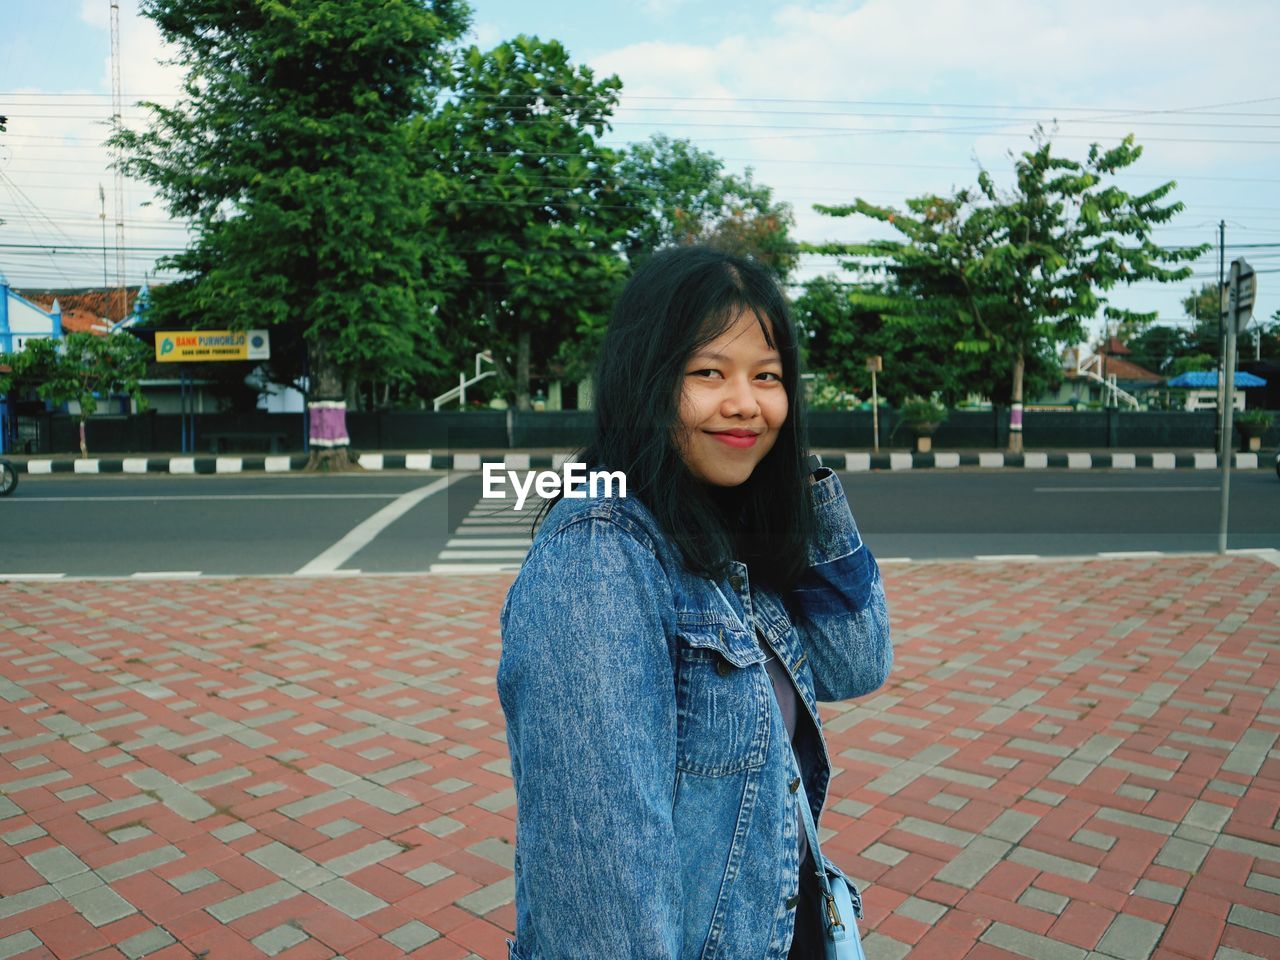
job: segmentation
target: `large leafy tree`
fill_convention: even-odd
[[[769,187],[755,182],[749,169],[742,176],[726,173],[723,161],[713,153],[698,148],[689,141],[657,133],[647,141],[630,146],[619,168],[631,201],[646,213],[627,238],[628,258],[635,263],[656,249],[675,244],[706,243],[734,254],[753,257],[769,266],[784,281],[798,261],[798,248],[789,233],[795,222],[789,205],[775,200]]]
[[[127,333],[99,336],[87,333],[71,333],[62,339],[42,338],[29,340],[23,349],[14,354],[0,354],[0,370],[8,368],[10,373],[0,375],[0,397],[13,389],[33,389],[41,399],[56,404],[75,402],[78,406],[79,443],[82,457],[88,457],[85,421],[96,412],[99,398],[120,394],[131,397],[143,410],[147,404],[140,383],[153,352],[146,344]]]
[[[350,382],[367,375],[406,381],[440,366],[432,307],[439,299],[421,265],[432,258],[439,235],[427,229],[432,181],[418,175],[413,127],[442,79],[450,45],[467,27],[468,7],[460,0],[143,0],[142,8],[177,52],[176,62],[187,71],[181,98],[172,106],[148,103],[153,119],[145,132],[122,131],[112,141],[125,152],[125,171],[154,185],[173,215],[191,224],[191,248],[168,261],[188,279],[156,290],[154,309],[157,323],[236,329],[270,326],[305,345],[313,468],[349,466],[344,399]]]
[[[626,270],[618,252],[636,213],[619,200],[616,153],[600,145],[622,84],[616,77],[597,79],[588,67],[576,65],[560,42],[521,35],[486,52],[474,46],[461,52],[454,69],[453,92],[422,130],[420,159],[424,176],[443,173],[447,186],[438,199],[437,211],[461,264],[445,314],[445,332],[452,352],[468,361],[470,351],[489,350],[499,374],[500,389],[522,409],[529,409],[532,372],[565,373],[578,329],[600,324]]]
[[[1085,321],[1102,312],[1112,322],[1138,324],[1151,321],[1155,315],[1122,309],[1107,301],[1112,288],[1141,280],[1176,281],[1191,275],[1187,265],[1206,248],[1164,248],[1152,239],[1151,228],[1167,222],[1182,209],[1181,203],[1165,201],[1176,185],[1169,181],[1143,194],[1129,194],[1114,183],[1114,175],[1136,162],[1142,153],[1131,136],[1109,150],[1093,144],[1084,162],[1054,155],[1047,139],[1015,158],[1013,188],[1002,192],[986,170],[979,174],[977,188],[962,189],[947,197],[928,196],[907,200],[905,212],[856,200],[852,205],[817,208],[834,216],[863,215],[891,226],[903,239],[817,247],[823,252],[846,254],[851,266],[892,278],[897,295],[892,314],[924,324],[960,324],[961,332],[952,345],[956,351],[990,356],[993,366],[1004,369],[1011,406],[1010,450],[1022,450],[1021,420],[1029,357],[1086,339]]]

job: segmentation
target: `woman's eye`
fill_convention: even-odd
[[[760,374],[760,376],[772,378],[771,382],[775,382],[782,383],[782,375],[772,372],[766,371]]]
[[[704,369],[694,370],[691,370],[688,375],[697,377],[708,378],[703,375],[717,375],[719,371],[709,368]]]

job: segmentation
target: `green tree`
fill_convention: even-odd
[[[645,215],[628,237],[627,254],[633,265],[656,249],[675,244],[705,243],[734,254],[753,257],[770,267],[784,281],[798,262],[798,247],[789,234],[795,220],[789,205],[773,199],[771,187],[756,183],[749,168],[742,177],[725,173],[723,161],[713,153],[699,149],[689,141],[658,134],[628,149],[619,169],[630,201],[642,209]]]
[[[438,198],[437,213],[463,266],[453,281],[444,325],[451,352],[468,366],[471,352],[491,351],[503,391],[521,409],[529,409],[532,370],[569,375],[583,372],[586,358],[575,347],[581,332],[601,328],[626,269],[618,251],[639,213],[623,203],[618,191],[618,154],[600,144],[622,84],[616,77],[597,79],[588,67],[574,64],[562,44],[522,35],[485,52],[475,47],[463,51],[455,64],[454,94],[422,130],[422,172],[443,171],[448,185]]]
[[[153,352],[146,344],[127,333],[99,336],[87,333],[71,333],[62,339],[42,338],[28,341],[23,349],[14,354],[0,354],[0,368],[9,367],[11,372],[0,376],[0,395],[7,395],[11,389],[34,389],[40,398],[55,404],[78,403],[79,444],[82,458],[88,456],[85,421],[96,412],[99,396],[128,395],[142,410],[148,405],[139,385]]]
[[[1006,406],[1010,401],[1010,384],[1004,370],[994,365],[995,354],[955,352],[954,344],[966,331],[957,316],[941,312],[922,323],[920,313],[897,313],[904,302],[916,308],[921,302],[903,296],[890,281],[852,285],[828,276],[807,282],[792,306],[798,323],[806,333],[807,367],[832,379],[840,387],[869,397],[871,376],[864,363],[868,356],[882,356],[884,369],[877,379],[878,393],[896,408],[912,396],[936,396],[950,407],[974,393]],[[1057,355],[1044,348],[1028,355],[1026,382],[1032,395],[1054,389],[1062,378]]]
[[[957,352],[991,355],[994,367],[1004,369],[1011,405],[1010,451],[1022,450],[1021,419],[1029,357],[1054,353],[1059,345],[1082,342],[1086,337],[1084,321],[1102,311],[1108,319],[1123,323],[1149,323],[1155,315],[1120,309],[1107,302],[1107,291],[1139,280],[1176,281],[1189,277],[1191,268],[1177,264],[1197,258],[1206,248],[1172,249],[1159,246],[1151,237],[1152,227],[1168,222],[1183,206],[1164,201],[1176,185],[1170,181],[1140,195],[1129,194],[1113,182],[1114,175],[1137,161],[1142,152],[1130,135],[1109,151],[1094,143],[1083,162],[1052,155],[1051,144],[1041,136],[1037,145],[1014,159],[1014,188],[1001,192],[988,172],[980,171],[977,188],[961,190],[949,197],[926,196],[906,201],[906,212],[857,200],[852,205],[816,208],[833,216],[864,215],[893,227],[904,238],[849,245],[823,245],[817,250],[849,255],[852,266],[884,272],[897,281],[899,315],[927,323],[960,321],[964,332],[952,345]]]
[[[440,367],[433,308],[441,299],[422,267],[438,253],[438,233],[427,228],[432,181],[417,175],[415,121],[430,106],[448,57],[448,47],[466,28],[469,8],[460,0],[267,0],[249,4],[236,0],[143,0],[142,11],[155,22],[186,72],[181,99],[171,106],[147,103],[153,121],[144,132],[123,131],[111,140],[125,152],[124,170],[152,184],[174,216],[187,221],[194,235],[189,250],[166,261],[188,278],[155,291],[155,322],[215,328],[277,327],[305,344],[313,469],[350,467],[344,401],[352,381],[374,374],[403,382]]]

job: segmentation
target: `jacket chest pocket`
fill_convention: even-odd
[[[739,636],[718,625],[681,633],[677,667],[677,766],[686,772],[707,776],[722,776],[763,765],[768,744],[769,705],[765,695],[771,695],[766,674],[762,668],[763,654],[748,633]]]

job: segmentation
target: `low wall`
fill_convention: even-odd
[[[398,411],[348,414],[348,431],[355,450],[441,450],[545,448],[575,449],[587,443],[592,423],[590,411],[517,412],[511,411],[444,412]],[[1024,419],[1024,443],[1028,449],[1074,448],[1079,449],[1186,448],[1213,449],[1216,417],[1211,412],[1126,412],[1110,410],[1091,412],[1026,412]],[[177,414],[96,415],[87,421],[87,441],[90,453],[143,454],[181,450],[181,418]],[[211,451],[210,435],[219,432],[281,434],[280,452],[296,453],[306,449],[303,414],[195,414],[195,452]],[[954,411],[934,435],[934,449],[1002,449],[1008,445],[1008,412],[999,408],[993,411]],[[871,411],[815,411],[810,414],[809,443],[814,448],[862,450],[873,446],[873,423]],[[79,452],[77,420],[65,414],[46,414],[25,418],[25,436],[39,435],[28,449],[9,449],[9,453],[62,454]],[[880,410],[880,448],[910,448],[913,439],[892,410]],[[268,447],[266,439],[223,445],[231,452],[260,452]],[[1263,449],[1274,449],[1280,442],[1280,413],[1264,438]]]

